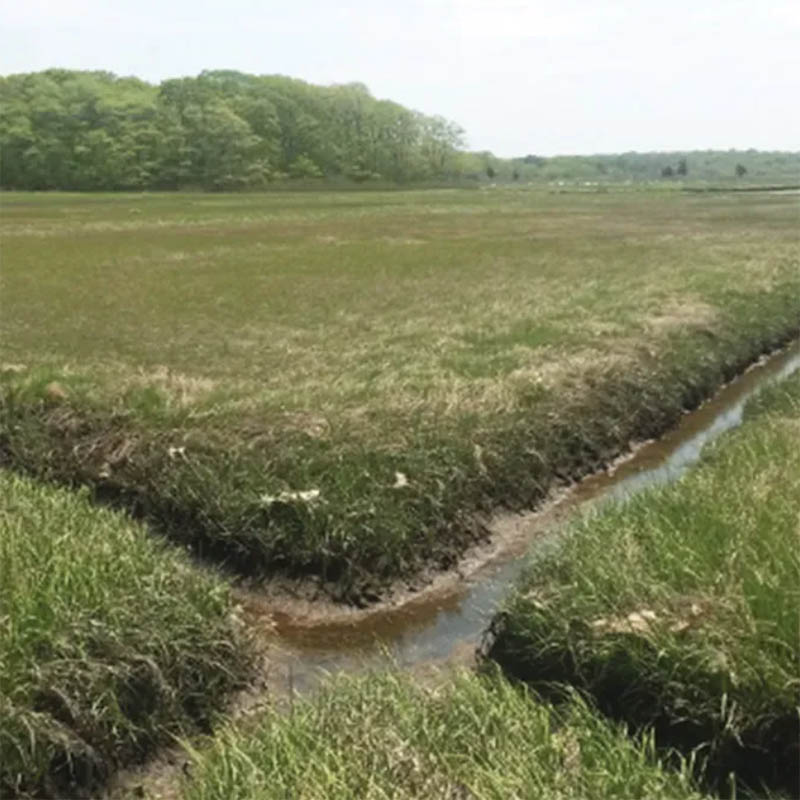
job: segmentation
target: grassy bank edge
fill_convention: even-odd
[[[296,702],[289,714],[271,709],[247,728],[229,726],[191,751],[194,767],[183,785],[183,800],[216,800],[283,797],[324,798],[504,798],[508,797],[657,798],[700,798],[686,763],[668,771],[656,760],[650,739],[631,740],[622,729],[606,723],[575,695],[557,710],[509,684],[501,675],[479,676],[463,669],[434,687],[424,687],[408,676],[390,670],[362,676],[333,679],[317,696]]]
[[[648,490],[624,504],[611,505],[574,523],[560,551],[530,565],[503,609],[492,622],[485,645],[486,664],[499,665],[507,676],[544,692],[567,685],[583,693],[607,715],[637,729],[652,729],[659,745],[697,753],[706,781],[717,788],[744,787],[800,792],[800,649],[797,637],[800,596],[800,557],[796,548],[800,493],[797,425],[800,420],[800,374],[765,390],[746,405],[744,426],[725,435],[677,485]]]
[[[141,526],[111,511],[93,506],[86,492],[76,493],[36,484],[30,480],[0,470],[0,584],[3,588],[0,598],[0,796],[83,796],[104,783],[119,766],[138,762],[174,736],[207,728],[230,694],[247,680],[252,660],[233,614],[233,602],[223,582],[199,571],[182,554],[154,540]]]
[[[637,441],[659,436],[748,365],[796,336],[800,327],[800,282],[796,291],[766,292],[757,297],[732,297],[725,321],[715,331],[699,330],[674,335],[660,355],[644,354],[631,366],[615,368],[587,367],[558,393],[542,396],[532,387],[530,397],[521,397],[514,411],[493,419],[469,418],[446,430],[407,421],[415,437],[413,446],[401,454],[344,439],[322,441],[297,433],[279,433],[262,443],[252,440],[257,420],[222,415],[205,419],[165,412],[156,395],[97,402],[87,385],[70,385],[69,376],[40,373],[4,376],[0,401],[0,465],[58,484],[89,487],[95,499],[124,508],[193,550],[241,573],[313,578],[335,599],[363,605],[378,599],[392,580],[412,577],[424,567],[448,569],[468,545],[486,535],[475,516],[502,507],[514,510],[533,508],[555,487],[603,468]],[[319,491],[319,503],[297,493],[308,490]],[[395,487],[397,473],[411,478],[407,485]],[[265,492],[265,487],[283,487],[283,492]]]

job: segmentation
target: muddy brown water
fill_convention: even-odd
[[[458,571],[433,582],[427,589],[372,610],[335,614],[291,613],[267,601],[244,601],[250,623],[257,631],[260,627],[270,643],[273,689],[303,692],[315,687],[323,676],[339,672],[355,672],[389,663],[411,670],[449,663],[469,663],[494,613],[517,579],[527,560],[558,546],[558,532],[568,516],[608,502],[622,501],[645,488],[673,482],[698,460],[705,445],[741,423],[746,402],[766,385],[784,379],[800,368],[800,340],[776,354],[760,360],[695,411],[685,415],[678,427],[659,439],[643,443],[607,471],[590,476],[554,498],[536,513],[497,516],[491,523],[492,542],[468,555]]]

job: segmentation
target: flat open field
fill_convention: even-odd
[[[425,569],[451,567],[466,546],[484,534],[481,520],[498,507],[531,508],[553,488],[607,464],[637,440],[661,434],[738,371],[800,330],[800,266],[795,198],[773,194],[687,195],[674,192],[549,193],[524,190],[252,195],[4,195],[0,231],[0,468],[0,545],[5,592],[0,600],[0,653],[3,681],[0,788],[15,794],[89,791],[121,765],[139,761],[170,736],[209,726],[226,697],[248,677],[254,658],[224,579],[208,575],[132,520],[91,503],[98,499],[132,511],[162,533],[240,574],[317,582],[329,595],[357,604],[376,600],[399,578],[418,584]],[[437,693],[385,676],[333,691],[286,721],[270,711],[256,729],[224,731],[211,750],[197,755],[197,780],[184,785],[186,797],[223,797],[238,789],[237,776],[260,788],[276,762],[286,791],[331,792],[438,789],[457,797],[465,784],[484,797],[513,791],[614,796],[635,785],[640,796],[696,797],[685,762],[679,775],[656,763],[652,744],[630,741],[578,703],[554,710],[516,692],[498,678],[462,677]],[[704,672],[711,638],[686,651],[664,639],[671,662],[634,662],[649,687],[662,680],[664,663],[685,669],[700,727],[706,724],[735,676],[738,716],[725,716],[758,745],[782,730],[790,697],[788,619],[757,616],[737,594],[740,583],[765,577],[756,612],[791,582],[793,565],[784,545],[739,538],[719,619],[712,601],[694,601],[713,633],[733,643],[718,650],[734,671]],[[636,609],[671,596],[669,581],[653,582],[655,599],[590,559],[586,582],[605,580]],[[604,615],[610,637],[622,610],[605,608],[587,589],[564,613]],[[790,462],[792,420],[776,421],[773,471]],[[690,498],[709,525],[720,508],[702,481]],[[363,738],[328,737],[343,702]],[[675,715],[685,696],[665,694],[649,706]],[[731,481],[731,505],[748,499],[748,480]],[[790,521],[794,506],[778,499],[765,508]],[[622,533],[643,527],[620,513],[611,526]],[[698,557],[697,573],[707,585],[715,561]],[[534,635],[525,608],[520,609],[521,640]],[[510,674],[526,659],[495,654]],[[532,748],[543,756],[535,770],[521,755]],[[44,483],[88,487],[80,495]],[[683,554],[667,534],[657,540]]]
[[[758,354],[777,345],[800,328],[800,285],[796,199],[773,194],[686,195],[675,192],[549,193],[523,190],[247,195],[5,195],[2,199],[2,406],[0,410],[0,460],[44,479],[89,486],[100,496],[142,513],[156,527],[243,572],[319,578],[334,595],[359,603],[376,597],[391,579],[416,574],[424,565],[447,566],[481,532],[474,513],[532,506],[554,485],[602,465],[636,439],[658,434]]]

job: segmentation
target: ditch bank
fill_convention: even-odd
[[[634,731],[651,730],[659,747],[692,757],[705,786],[726,796],[764,796],[782,792],[794,798],[800,793],[800,696],[798,692],[798,608],[800,604],[800,554],[797,549],[800,496],[800,373],[796,362],[788,362],[784,376],[793,369],[793,377],[764,391],[748,408],[744,425],[710,450],[686,479],[571,521],[557,549],[531,561],[492,622],[482,651],[509,676],[548,696],[568,686],[586,695],[599,710]]]
[[[253,420],[233,418],[144,417],[122,398],[113,408],[103,407],[80,387],[58,386],[41,374],[3,376],[0,398],[0,465],[50,483],[89,488],[94,500],[125,510],[207,562],[234,576],[269,581],[316,602],[327,599],[342,606],[367,607],[401,592],[411,596],[443,573],[457,571],[460,563],[482,562],[495,546],[487,521],[501,508],[513,512],[533,508],[585,476],[606,469],[635,442],[659,437],[745,368],[798,333],[795,298],[766,297],[766,305],[717,331],[693,330],[674,336],[659,355],[642,351],[622,366],[587,365],[556,391],[543,395],[534,389],[500,418],[470,420],[453,430],[413,426],[415,441],[400,454],[369,446],[259,429]]]
[[[277,645],[271,660],[274,670],[283,665],[283,678],[298,689],[312,686],[323,671],[352,671],[389,660],[398,665],[411,668],[432,663],[472,661],[473,655],[501,602],[514,585],[526,562],[526,553],[549,552],[558,545],[558,531],[568,517],[580,508],[625,499],[644,489],[673,482],[698,461],[704,448],[725,432],[741,425],[745,404],[765,387],[784,380],[800,369],[800,341],[770,356],[765,356],[724,387],[713,398],[683,417],[678,426],[661,438],[641,443],[602,472],[594,473],[566,489],[560,489],[537,511],[521,514],[501,513],[486,524],[491,534],[488,542],[471,548],[453,571],[434,575],[427,586],[416,591],[399,586],[392,597],[365,609],[345,609],[334,604],[291,596],[286,590],[279,592],[240,586],[236,594],[249,626]]]
[[[291,696],[312,692],[333,672],[353,673],[388,665],[403,667],[421,680],[440,680],[439,666],[474,665],[478,647],[491,648],[485,633],[527,562],[526,554],[555,552],[564,522],[580,509],[630,497],[647,487],[671,484],[699,459],[705,446],[741,423],[745,404],[765,387],[781,382],[800,370],[800,341],[759,360],[695,411],[684,415],[679,425],[660,439],[644,442],[605,471],[593,474],[554,495],[538,512],[498,515],[488,525],[493,534],[487,544],[473,548],[452,572],[435,576],[427,587],[415,593],[402,589],[392,598],[366,609],[350,609],[241,585],[236,594],[248,629],[265,651],[263,682],[237,699],[232,717],[238,720],[257,719],[266,702],[291,703]],[[189,768],[189,756],[175,751],[155,765],[120,775],[110,795],[118,799],[143,788],[175,797],[181,772]]]

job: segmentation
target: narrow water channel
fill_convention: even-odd
[[[448,662],[469,662],[489,621],[518,576],[529,555],[540,549],[557,546],[557,533],[568,515],[588,506],[626,498],[647,487],[673,482],[698,460],[704,447],[724,432],[741,424],[745,403],[767,384],[785,379],[800,368],[800,341],[753,366],[697,410],[685,416],[678,427],[660,439],[644,444],[612,470],[587,477],[540,512],[498,518],[491,526],[504,543],[497,553],[470,574],[395,607],[384,608],[374,613],[346,615],[331,621],[297,619],[273,612],[263,621],[275,643],[276,676],[291,683],[291,689],[302,692],[314,686],[324,674],[342,671],[355,671],[388,661],[405,668]]]

